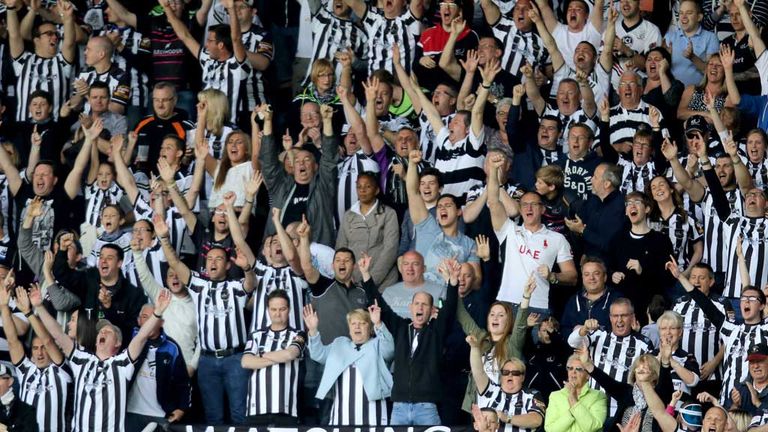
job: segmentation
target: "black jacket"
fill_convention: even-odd
[[[79,297],[82,309],[96,311],[99,318],[104,318],[120,328],[123,336],[123,347],[126,347],[140,311],[143,305],[147,303],[147,298],[142,290],[133,285],[120,274],[116,285],[110,289],[112,293],[112,303],[109,309],[104,308],[98,298],[101,282],[98,268],[93,267],[74,271],[70,269],[67,263],[66,251],[60,251],[56,254],[53,270],[55,277],[62,287],[67,289]]]
[[[4,406],[0,405],[0,423],[6,425],[9,432],[35,432],[39,431],[36,419],[36,410],[29,405],[21,401],[17,396],[12,402],[8,411]]]
[[[135,363],[139,369],[144,362],[151,346],[157,346],[155,357],[155,377],[157,385],[156,398],[168,417],[173,411],[179,409],[187,412],[191,406],[191,384],[186,365],[180,348],[176,342],[161,330],[160,336],[155,340],[148,340]],[[132,387],[138,374],[134,373],[129,386]],[[135,328],[133,336],[138,332],[139,328]]]
[[[381,295],[373,280],[370,280],[362,284],[372,304],[375,298],[381,308],[382,320],[395,338],[395,351],[393,379],[394,383],[391,396],[392,402],[402,402],[417,403],[424,402],[437,403],[442,400],[443,394],[440,376],[440,368],[446,334],[455,315],[458,293],[457,286],[448,286],[446,299],[436,319],[430,320],[421,331],[418,347],[412,357],[411,354],[411,335],[412,327],[411,320],[402,318],[393,312]]]

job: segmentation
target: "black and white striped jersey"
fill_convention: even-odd
[[[371,156],[366,155],[361,148],[355,154],[346,157],[337,164],[338,168],[337,201],[337,220],[341,222],[346,211],[350,209],[353,204],[358,201],[358,197],[356,187],[356,182],[359,174],[365,172],[380,173],[380,168],[378,162]]]
[[[267,327],[252,333],[245,347],[245,353],[261,357],[263,353],[281,351],[294,346],[301,355],[292,361],[276,364],[253,371],[249,380],[246,408],[246,415],[251,416],[269,414],[286,414],[297,418],[297,396],[300,365],[307,339],[305,334],[290,327],[276,332]]]
[[[635,109],[626,109],[620,103],[610,109],[610,139],[612,144],[628,143],[632,142],[636,131],[643,125],[650,131],[651,128],[650,123],[649,111],[652,106],[641,100]],[[669,135],[664,129],[664,136]],[[660,121],[663,121],[663,116]]]
[[[727,270],[729,258],[729,241],[731,233],[731,223],[727,222],[738,220],[744,212],[744,199],[737,187],[732,190],[724,192],[729,203],[731,212],[730,218],[724,223],[717,214],[711,194],[709,190],[707,190],[701,204],[703,216],[704,238],[704,254],[703,261],[709,264],[715,272],[724,272]]]
[[[68,100],[70,91],[70,83],[73,73],[73,65],[68,62],[61,52],[51,58],[44,58],[30,52],[25,52],[13,61],[13,68],[17,79],[16,88],[17,105],[16,110],[16,120],[20,122],[29,120],[29,97],[34,91],[41,90],[49,92],[53,98],[52,115],[54,119],[58,120],[60,108]]]
[[[334,387],[335,397],[331,410],[330,425],[337,426],[384,426],[388,424],[388,416],[386,399],[374,400],[369,400],[363,386],[363,377],[360,371],[353,362],[338,377]]]
[[[749,366],[747,360],[749,349],[753,346],[762,343],[768,343],[768,324],[761,323],[755,325],[743,324],[736,324],[728,321],[724,321],[720,329],[720,339],[724,346],[725,352],[723,362],[723,383],[720,395],[720,400],[722,405],[729,398],[731,390],[735,388],[736,384],[742,382],[749,377]]]
[[[497,411],[500,411],[510,417],[531,413],[538,413],[543,419],[545,414],[546,404],[545,400],[537,390],[523,388],[519,392],[512,394],[507,393],[502,390],[501,386],[489,381],[488,385],[485,390],[479,394],[478,405],[482,408],[491,408]],[[502,432],[534,432],[537,428],[523,428],[506,423]]]
[[[131,105],[131,79],[130,75],[113,62],[110,69],[101,74],[92,67],[90,67],[79,74],[77,78],[85,81],[89,86],[95,82],[99,81],[107,84],[110,91],[110,103],[115,103],[120,105],[126,107]],[[87,114],[90,112],[90,105],[86,102],[84,110]]]
[[[17,366],[20,392],[22,401],[35,408],[38,430],[45,432],[62,432],[70,430],[69,420],[67,420],[67,406],[73,381],[72,373],[66,364],[58,365],[52,363],[44,369],[39,369],[27,356]]]
[[[121,52],[115,51],[113,55],[113,63],[128,74],[129,78],[131,93],[130,102],[131,106],[140,107],[147,107],[150,95],[149,86],[149,78],[146,73],[142,72],[135,66],[131,65],[125,56],[130,56],[137,60],[139,56],[149,56],[150,52],[151,44],[150,40],[130,26],[116,27],[113,31],[117,31],[120,35],[122,43],[124,47]],[[101,31],[101,35],[105,35],[111,30],[105,29]]]
[[[366,53],[368,60],[368,75],[372,75],[376,70],[385,69],[394,75],[394,69],[391,52],[393,44],[398,43],[404,68],[409,74],[415,58],[417,41],[422,31],[422,25],[409,9],[399,16],[393,19],[386,19],[383,10],[369,6],[361,20],[365,31],[368,36]]]
[[[674,211],[667,219],[661,218],[649,220],[649,224],[651,228],[668,236],[673,247],[674,256],[679,267],[687,270],[693,250],[693,244],[699,241],[703,241],[703,227],[699,224],[689,215]]]
[[[542,38],[535,31],[523,32],[519,30],[512,19],[502,16],[497,23],[492,26],[493,35],[502,42],[503,52],[501,60],[502,68],[509,73],[518,77],[523,76],[519,69],[526,63],[535,68],[544,66],[551,63],[551,59],[549,54],[544,45]]]
[[[226,94],[230,103],[230,121],[235,122],[240,107],[243,106],[241,100],[245,96],[242,91],[243,87],[243,82],[250,76],[252,69],[247,59],[242,62],[238,61],[234,55],[225,60],[221,61],[211,58],[208,52],[202,46],[198,56],[199,63],[202,69],[202,78],[203,88],[207,89],[211,88],[219,90]]]
[[[303,313],[303,307],[307,302],[309,293],[307,281],[303,277],[298,275],[288,266],[276,268],[259,259],[254,266],[254,270],[257,280],[257,285],[252,294],[253,298],[253,313],[251,321],[251,332],[268,327],[271,323],[268,311],[267,297],[272,292],[279,289],[285,291],[289,298],[289,307],[290,311],[288,325],[292,328],[304,330]]]
[[[486,147],[484,143],[484,131],[476,137],[470,126],[468,136],[454,143],[450,141],[449,136],[450,132],[448,127],[443,127],[438,133],[435,139],[435,160],[434,167],[441,172],[444,186],[442,193],[451,194],[462,199],[473,186],[483,183],[485,179],[484,164],[486,152]]]
[[[588,126],[592,130],[593,136],[597,136],[598,132],[598,128],[595,117],[589,117],[582,108],[580,108],[568,116],[564,114],[555,106],[547,104],[543,113],[541,114],[540,119],[546,116],[555,116],[560,119],[562,126],[562,132],[558,140],[558,144],[562,147],[563,153],[567,155],[569,152],[568,138],[569,132],[572,126],[579,123],[582,123]],[[596,146],[593,142],[593,148]]]
[[[351,20],[339,18],[330,12],[323,4],[312,16],[312,29],[313,39],[312,54],[309,65],[318,59],[326,59],[333,62],[334,55],[338,52],[351,48],[358,58],[362,57],[367,40],[366,32]],[[311,68],[308,68],[302,87],[306,87],[310,82]],[[337,64],[335,76],[338,83],[341,72],[341,65]]]
[[[244,82],[245,90],[245,97],[241,98],[242,104],[239,111],[251,112],[254,108],[262,103],[268,103],[267,90],[268,83],[266,79],[265,71],[260,71],[256,69],[251,65],[251,73]],[[245,47],[246,51],[264,56],[271,61],[273,57],[273,47],[271,35],[262,27],[253,24],[248,31],[242,33],[241,39]]]
[[[425,113],[422,111],[418,118],[420,126],[420,149],[422,152],[422,159],[433,165],[435,164],[436,133],[434,130]],[[446,128],[455,115],[455,112],[441,118],[442,122]]]
[[[195,304],[198,320],[198,337],[203,351],[214,351],[239,348],[247,342],[247,336],[245,324],[245,307],[248,295],[243,288],[243,280],[234,280],[214,281],[202,278],[197,272],[193,272],[188,285],[189,292]]]
[[[89,431],[108,432],[120,432],[124,431],[128,386],[135,369],[134,362],[130,357],[127,349],[112,357],[103,361],[93,354],[86,352],[80,347],[75,347],[69,357],[69,364],[72,370],[74,378],[74,406],[72,420],[72,430],[79,432]]]
[[[713,359],[719,350],[719,329],[706,315],[696,302],[686,295],[679,298],[672,309],[683,317],[683,330],[680,345],[684,350],[694,355],[699,364],[703,365]],[[730,309],[730,303],[722,297],[710,297],[713,304],[724,317],[726,315],[726,311]],[[709,379],[713,380],[720,375],[718,367]]]
[[[736,253],[737,243],[741,236],[741,245],[750,279],[750,284],[759,287],[764,287],[768,282],[768,227],[768,219],[764,217],[754,218],[741,216],[737,218],[731,218],[726,222],[730,227],[728,239],[728,260],[726,269],[726,278],[724,284],[724,296],[731,298],[740,298],[743,282]]]
[[[97,185],[98,180],[84,188],[86,204],[86,217],[85,222],[90,225],[96,227],[100,226],[100,220],[101,212],[106,206],[118,204],[124,195],[124,190],[114,181],[109,188],[103,189]]]

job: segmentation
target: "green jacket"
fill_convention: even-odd
[[[481,342],[481,352],[486,355],[493,348],[493,344],[490,339],[490,335],[488,331],[478,325],[467,311],[462,299],[457,302],[457,308],[456,317],[463,330],[466,335],[474,335],[477,340]],[[506,343],[506,353],[509,358],[513,358],[523,359],[523,354],[522,352],[525,340],[527,328],[527,321],[529,314],[528,308],[520,308],[513,324],[512,332]],[[467,412],[471,412],[471,408],[472,404],[477,402],[477,391],[475,382],[471,372],[468,378],[468,382],[462,405],[462,409]]]
[[[571,407],[569,403],[567,389],[564,388],[558,391],[551,393],[544,424],[545,432],[596,432],[602,430],[607,416],[607,398],[604,393],[590,388],[587,382],[580,392],[577,403]]]

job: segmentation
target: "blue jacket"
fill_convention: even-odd
[[[168,416],[175,410],[179,409],[187,412],[191,406],[191,385],[185,362],[179,345],[161,330],[160,336],[155,341],[151,340],[146,343],[143,350],[136,362],[137,370],[145,360],[151,343],[157,345],[155,369],[157,386],[157,400]],[[138,374],[134,373],[129,388],[133,385]],[[134,338],[139,329],[136,328],[133,334]]]
[[[743,113],[745,113],[757,119],[757,127],[768,131],[768,96],[762,96],[746,95],[741,95],[741,100],[738,106],[739,110]]]
[[[369,400],[380,400],[390,396],[393,383],[392,375],[389,370],[389,366],[394,356],[394,338],[383,323],[379,328],[375,329],[376,337],[370,339],[358,349],[351,339],[345,336],[338,337],[329,345],[323,345],[319,333],[309,337],[310,358],[325,365],[324,371],[315,398],[323,399],[336,382],[339,376],[353,363],[360,372],[363,379],[363,388]]]
[[[606,262],[610,261],[612,254],[611,248],[618,237],[627,230],[628,221],[625,217],[624,195],[617,189],[613,191],[602,201],[597,195],[591,194],[585,203],[577,212],[586,226],[583,234],[584,246],[584,254],[598,257]]]
[[[590,306],[583,290],[574,295],[568,300],[564,309],[561,321],[561,333],[564,335],[570,335],[576,325],[581,325],[588,319],[596,319],[600,325],[610,329],[610,307],[613,301],[623,296],[623,294],[607,287],[605,293]]]

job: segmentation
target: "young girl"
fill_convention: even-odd
[[[101,222],[98,228],[98,234],[87,260],[88,267],[96,266],[98,262],[99,254],[103,245],[110,243],[118,245],[124,252],[123,268],[132,261],[132,255],[130,252],[130,246],[131,232],[123,230],[121,227],[124,222],[124,215],[119,206],[112,204],[106,206],[102,209],[100,218]]]

